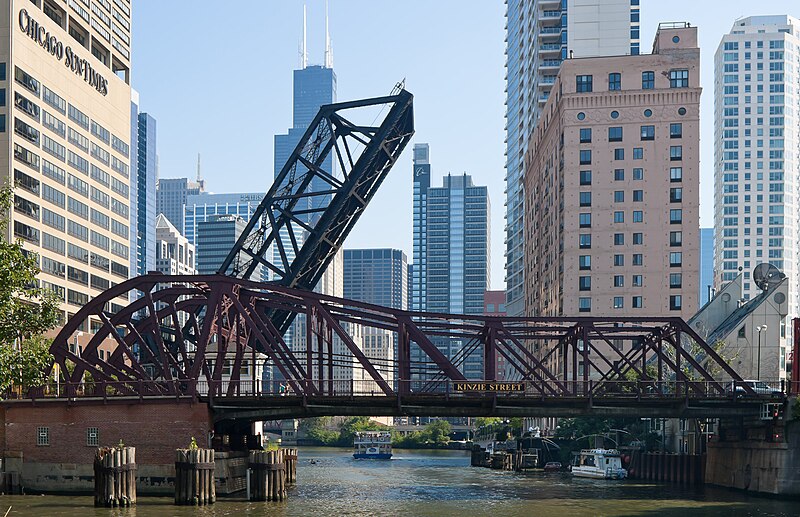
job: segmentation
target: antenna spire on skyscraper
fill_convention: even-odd
[[[196,180],[199,184],[201,181],[201,164],[200,166],[201,160],[201,156],[199,152],[198,154],[197,161]]]
[[[303,26],[302,37],[301,50],[300,54],[301,60],[300,65],[301,69],[306,68],[307,64],[307,35],[307,8],[305,3],[303,6]]]
[[[333,67],[333,54],[330,36],[329,34],[328,11],[328,1],[326,0],[325,5],[325,67],[332,69]]]

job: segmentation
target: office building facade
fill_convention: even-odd
[[[244,230],[247,223],[244,219],[236,215],[216,215],[208,218],[197,225],[197,236],[195,244],[196,256],[196,268],[199,274],[215,274]]]
[[[164,214],[159,214],[156,220],[155,228],[156,232],[156,245],[155,252],[156,270],[166,275],[193,275],[198,273],[195,267],[195,246],[186,239],[171,223]]]
[[[345,298],[402,310],[407,310],[407,261],[405,253],[401,250],[387,248],[383,249],[344,249],[344,274],[343,285]]]
[[[699,122],[700,80],[697,29],[684,24],[660,24],[652,55],[574,59],[563,62],[553,90],[529,145],[525,181],[528,211],[526,222],[527,316],[672,316],[688,318],[697,311],[700,258],[699,215]]]
[[[750,276],[755,265],[767,262],[775,266],[790,278],[788,286],[789,318],[799,314],[800,293],[798,289],[798,254],[800,250],[800,206],[797,193],[800,182],[800,86],[800,19],[784,16],[754,16],[737,20],[728,34],[724,35],[715,54],[714,66],[715,76],[715,227],[714,283],[717,288],[733,280],[743,271],[743,299],[755,298],[761,291]]]
[[[132,175],[131,188],[132,198],[135,198],[135,208],[132,200],[131,233],[131,267],[132,275],[143,275],[150,271],[155,270],[156,250],[156,187],[157,177],[156,120],[147,113],[138,113],[136,120],[137,137],[136,144],[136,161],[132,163],[131,170],[136,172]]]
[[[156,212],[159,214],[164,214],[170,221],[182,234],[186,235],[185,220],[185,213],[188,197],[201,194],[205,191],[205,184],[204,180],[200,179],[198,169],[198,176],[196,181],[192,181],[187,178],[159,178],[157,182],[156,203]]]
[[[7,45],[0,46],[0,92],[3,102],[0,111],[0,153],[7,166],[4,183],[16,185],[6,238],[22,238],[25,248],[39,255],[39,285],[55,291],[68,317],[103,290],[130,277],[129,217],[131,108],[130,69],[130,3],[126,0],[103,3],[91,11],[78,3],[37,0],[23,2],[4,2],[0,14],[0,27]],[[92,332],[103,323],[93,320],[82,323],[80,330]],[[125,298],[115,299],[108,308],[113,312],[128,303]]]
[[[189,242],[196,243],[198,224],[214,216],[221,215],[237,215],[247,222],[251,219],[257,207],[264,197],[266,193],[240,193],[216,194],[203,192],[195,195],[187,195],[184,212],[184,219],[185,235]]]
[[[413,153],[413,211],[412,262],[409,279],[410,283],[410,294],[408,301],[411,310],[418,311],[426,311],[427,248],[427,199],[430,182],[431,167],[430,162],[430,151],[428,143],[414,144]]]
[[[524,308],[525,268],[524,232],[526,208],[523,190],[524,158],[532,134],[542,110],[548,99],[562,61],[569,58],[639,54],[639,0],[507,0],[506,21],[506,95],[506,261],[507,305],[510,316],[522,315]]]
[[[490,205],[487,187],[474,185],[471,176],[465,174],[460,176],[449,175],[443,178],[443,187],[427,187],[425,211],[421,211],[422,196],[417,197],[415,184],[415,234],[417,224],[422,229],[419,233],[424,236],[424,249],[420,245],[419,269],[424,271],[424,292],[420,293],[420,303],[426,311],[433,312],[481,315],[484,310],[484,293],[490,285],[490,260],[489,251]],[[483,379],[483,363],[482,350],[474,350],[460,366],[467,378]],[[434,343],[447,357],[454,357],[464,345],[463,341],[434,338]],[[429,361],[419,348],[412,347],[412,361],[419,365]],[[419,272],[415,263],[414,270],[415,280]],[[424,214],[418,221],[416,213]]]

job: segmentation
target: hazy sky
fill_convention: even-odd
[[[404,249],[411,260],[412,208],[411,146],[423,142],[431,144],[432,184],[439,186],[447,172],[471,174],[476,184],[488,185],[492,207],[492,288],[504,289],[504,195],[505,5],[501,0],[329,0],[329,22],[340,101],[388,94],[401,79],[414,95],[416,135],[348,239],[346,247],[391,247]],[[206,0],[138,0],[133,8],[133,85],[140,93],[141,108],[157,119],[160,177],[194,177],[198,151],[202,156],[202,173],[210,192],[266,192],[273,177],[273,134],[284,133],[291,124],[292,72],[299,64],[303,0],[240,0],[232,3]],[[649,52],[658,21],[688,21],[699,28],[702,57],[701,226],[713,226],[713,55],[720,40],[738,17],[760,14],[790,14],[800,17],[800,2],[790,0],[641,0],[641,51]],[[322,64],[324,48],[324,0],[307,0],[309,63]]]

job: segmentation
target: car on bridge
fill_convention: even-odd
[[[747,392],[744,386],[747,385],[758,395],[782,395],[783,393],[780,389],[769,386],[766,382],[755,380],[744,380],[742,381],[731,381],[726,388],[727,393],[735,393],[738,397],[747,393]]]

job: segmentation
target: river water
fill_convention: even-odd
[[[396,450],[392,461],[354,460],[349,449],[315,448],[299,448],[298,485],[289,491],[288,501],[280,503],[250,503],[241,498],[221,498],[214,505],[203,508],[175,507],[170,498],[140,498],[137,507],[129,509],[94,509],[92,496],[0,496],[0,516],[11,506],[10,516],[135,516],[139,517],[194,516],[315,516],[336,517],[344,515],[393,516],[413,517],[420,516],[490,516],[494,517],[602,515],[646,516],[663,515],[684,517],[688,515],[719,516],[759,516],[800,515],[800,502],[753,496],[730,490],[706,487],[689,489],[647,482],[574,479],[567,473],[548,474],[534,473],[519,474],[469,466],[469,453],[465,451],[418,451]]]

